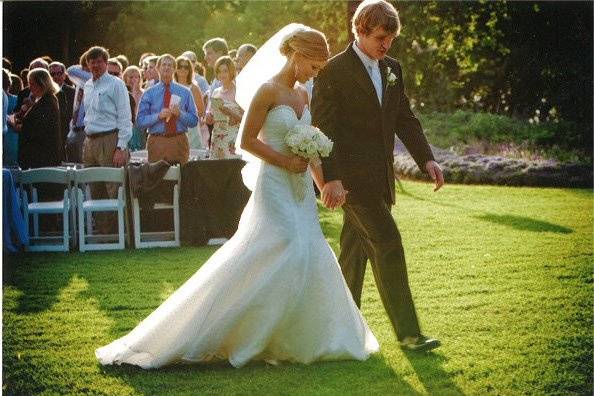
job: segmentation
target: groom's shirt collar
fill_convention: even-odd
[[[356,40],[353,44],[353,48],[354,50],[361,60],[366,69],[379,67],[379,63],[377,59],[375,59],[371,58],[362,51],[358,46],[358,42]]]

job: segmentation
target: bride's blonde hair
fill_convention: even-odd
[[[298,53],[309,59],[318,60],[327,60],[330,55],[328,44],[324,33],[308,27],[304,27],[292,32],[283,39],[280,46],[280,51],[282,55],[288,57],[294,53]]]

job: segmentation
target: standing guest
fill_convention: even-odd
[[[155,162],[163,159],[171,164],[185,164],[189,158],[189,143],[186,133],[188,129],[196,126],[198,122],[197,111],[192,94],[189,89],[173,81],[176,65],[175,58],[169,54],[165,54],[158,57],[157,65],[160,81],[152,87],[145,91],[141,99],[138,116],[138,126],[142,128],[148,128],[149,135],[147,140],[148,162]],[[172,105],[172,101],[178,101],[178,104]]]
[[[236,49],[233,49],[229,50],[227,55],[235,62],[236,62],[237,54],[238,50]]]
[[[142,95],[143,95],[141,71],[137,66],[128,66],[123,73],[123,79],[137,106],[134,113],[138,114],[138,109]],[[146,131],[138,126],[135,122],[132,130],[133,134],[129,142],[128,147],[132,151],[145,149],[146,143]]]
[[[12,67],[13,67],[12,63],[8,58],[4,57],[2,59],[3,65],[3,69],[7,69],[10,74],[12,71]]]
[[[22,117],[27,110],[32,105],[33,97],[28,87],[26,87],[18,94],[17,103],[17,109],[18,113],[17,118]],[[49,63],[41,58],[35,58],[30,64],[28,70],[32,70],[36,68],[42,68],[49,71]],[[23,78],[24,82],[28,80],[28,72]]]
[[[256,53],[257,49],[254,45],[250,44],[242,44],[238,49],[236,61],[237,69],[237,73],[238,75],[252,57]]]
[[[22,91],[24,88],[22,79],[17,75],[13,74],[10,75],[11,79],[11,85],[8,92],[16,97],[20,91]],[[15,104],[16,106],[16,102],[15,100]]]
[[[123,69],[122,65],[117,58],[109,58],[107,62],[107,71],[110,75],[114,76],[123,80],[122,73],[123,73]],[[131,119],[133,124],[135,123],[136,111],[136,102],[134,98],[128,90],[129,100],[130,101]]]
[[[241,108],[235,100],[235,65],[232,59],[228,56],[223,56],[216,61],[215,68],[215,72],[222,85],[213,92],[207,111],[207,119],[214,124],[212,134],[210,158],[217,159],[236,158],[235,149],[235,142],[243,112]]]
[[[144,89],[148,89],[157,83],[159,79],[159,75],[157,69],[157,65],[158,56],[147,56],[143,61],[143,71]]]
[[[203,49],[207,66],[214,70],[215,64],[219,58],[228,54],[228,48],[226,40],[222,38],[214,38],[209,40],[203,45]],[[220,81],[216,77],[216,71],[210,86],[210,88],[208,93],[209,97],[215,89],[221,85]]]
[[[34,98],[33,103],[23,117],[22,122],[15,125],[15,130],[20,131],[19,160],[19,165],[24,169],[57,166],[61,164],[61,146],[60,113],[58,100],[55,96],[60,89],[52,79],[48,71],[43,68],[34,68],[29,72],[28,81],[31,94]]]
[[[61,124],[62,138],[61,145],[64,149],[67,139],[67,135],[69,132],[69,127],[72,117],[75,93],[75,89],[65,84],[66,72],[65,65],[59,62],[52,62],[49,66],[49,72],[54,82],[58,85],[60,89],[56,96],[58,100],[60,111]],[[65,155],[61,160],[66,160]]]
[[[86,61],[92,76],[84,85],[84,98],[85,116],[84,121],[86,138],[83,147],[83,162],[86,167],[100,166],[105,167],[121,167],[126,165],[129,155],[127,150],[128,142],[132,135],[132,126],[130,104],[127,88],[122,80],[107,73],[108,51],[102,47],[96,46],[89,49],[86,54]],[[104,198],[106,194],[112,199],[117,197],[117,184],[94,183],[91,187],[91,193],[94,199]],[[108,233],[115,224],[111,216],[97,216],[97,225],[101,233]]]
[[[18,166],[18,154],[19,134],[14,128],[12,122],[6,122],[6,129],[3,134],[3,166]],[[4,98],[3,104],[6,106],[4,114],[6,116],[6,120],[8,121],[8,116],[14,112],[16,108],[17,96],[9,92],[10,88],[12,85],[12,77],[7,69],[3,69],[3,90],[6,95]]]
[[[204,72],[203,67],[197,60],[197,55],[192,51],[186,51],[180,55],[184,57],[191,62],[194,74],[194,79],[202,92],[204,97],[206,95],[209,88],[209,84],[204,76]]]
[[[72,118],[66,142],[66,157],[68,162],[83,163],[82,157],[83,147],[85,137],[84,128],[84,119],[85,115],[84,102],[84,85],[92,76],[88,68],[86,61],[86,52],[80,56],[78,65],[70,66],[67,70],[67,74],[75,86],[75,93]]]
[[[175,81],[189,89],[192,93],[197,109],[199,117],[205,116],[205,109],[202,91],[194,81],[193,75],[194,73],[192,64],[188,59],[183,56],[181,56],[176,59],[176,69],[174,76]],[[188,137],[190,149],[201,149],[205,147],[202,142],[202,138],[199,125],[188,129]]]
[[[23,87],[26,87],[27,81],[27,77],[29,70],[29,68],[25,68],[20,71],[19,76],[21,80],[23,83]]]
[[[125,70],[129,65],[129,61],[127,57],[125,55],[121,54],[115,57],[120,63],[122,67],[122,70]]]
[[[145,52],[140,55],[138,66],[141,68],[143,68],[144,64],[144,60],[148,57],[150,56],[154,56],[157,54],[150,52]]]

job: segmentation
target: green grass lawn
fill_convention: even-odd
[[[429,183],[403,182],[393,212],[402,233],[407,254],[410,282],[424,333],[441,338],[443,346],[429,355],[404,354],[399,348],[369,271],[366,277],[362,309],[382,348],[366,362],[334,362],[309,365],[279,365],[253,364],[239,370],[226,365],[181,365],[150,371],[129,367],[100,367],[94,358],[94,350],[129,331],[200,267],[214,251],[213,247],[60,254],[34,254],[5,257],[3,268],[3,394],[9,394],[205,394],[506,394],[592,394],[592,192],[587,190],[519,188],[451,185],[434,194]],[[337,251],[341,220],[340,212],[322,211],[320,220],[332,247]]]

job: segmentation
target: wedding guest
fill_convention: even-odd
[[[194,73],[194,79],[199,87],[203,94],[203,99],[205,94],[206,95],[209,88],[209,84],[204,75],[204,69],[202,65],[197,60],[197,55],[192,51],[186,51],[180,55],[189,60],[192,64],[193,69]]]
[[[29,71],[28,82],[31,94],[35,100],[24,116],[21,123],[15,123],[15,129],[20,132],[20,140],[18,156],[20,166],[24,169],[56,166],[60,165],[62,156],[60,121],[60,113],[58,101],[55,95],[60,89],[52,79],[48,71],[43,68],[35,68]]]
[[[129,61],[127,57],[125,55],[121,54],[115,57],[120,63],[122,67],[122,70],[125,70],[129,65]]]
[[[145,52],[140,55],[138,66],[142,69],[144,65],[144,61],[147,57],[152,56],[153,56],[157,55],[151,52]]]
[[[137,66],[128,66],[123,73],[123,79],[137,106],[134,113],[138,114],[138,110],[143,93],[141,71]],[[146,145],[146,132],[135,123],[134,124],[132,137],[128,144],[128,149],[135,151],[144,149]]]
[[[19,92],[23,90],[24,88],[22,79],[17,75],[13,74],[10,75],[11,79],[11,85],[9,89],[10,94],[17,96]],[[16,106],[16,101],[15,104]]]
[[[233,49],[229,50],[227,55],[235,62],[236,62],[237,52],[238,52],[237,49]]]
[[[185,164],[189,158],[189,144],[187,134],[188,129],[196,126],[198,122],[197,112],[192,93],[184,86],[172,80],[176,69],[176,60],[171,54],[165,54],[158,57],[157,68],[159,75],[159,82],[144,92],[141,99],[137,121],[139,127],[148,129],[149,135],[147,140],[148,162],[155,162],[163,159],[171,164]]]
[[[146,56],[143,61],[143,73],[144,89],[148,89],[157,83],[159,79],[159,75],[156,66],[158,58],[157,56]]]
[[[17,104],[18,118],[22,117],[32,103],[33,98],[30,92],[29,87],[25,87],[18,95]],[[41,58],[36,58],[30,62],[28,70],[32,70],[36,68],[42,68],[49,71],[49,63]],[[23,78],[24,82],[28,80],[28,72]]]
[[[219,58],[228,54],[228,48],[226,40],[222,38],[214,38],[209,40],[203,45],[203,49],[207,66],[214,70],[215,64]],[[210,85],[208,95],[211,95],[213,91],[221,85],[220,81],[216,77],[216,71]]]
[[[4,114],[6,117],[6,130],[3,134],[3,166],[18,166],[18,154],[19,134],[14,128],[13,123],[8,121],[8,116],[15,112],[17,100],[17,96],[10,93],[10,88],[12,85],[13,74],[12,76],[7,69],[3,69],[2,76],[3,86],[3,90],[6,95],[5,100],[3,103],[6,106]]]
[[[129,95],[124,82],[119,78],[111,75],[107,72],[109,55],[108,51],[102,47],[96,46],[89,49],[86,53],[86,62],[92,76],[84,85],[84,97],[83,101],[85,110],[84,124],[86,137],[83,146],[83,162],[86,167],[100,166],[105,167],[121,167],[126,165],[129,155],[127,148],[132,134],[132,124]],[[91,194],[94,199],[101,199],[107,197],[113,199],[117,197],[117,184],[107,183],[92,183],[91,188]],[[115,225],[114,217],[112,213],[106,216],[96,216],[98,230],[103,234],[113,232]]]
[[[214,125],[212,133],[210,152],[210,158],[215,159],[223,159],[236,157],[235,150],[235,142],[243,112],[241,108],[235,100],[235,65],[232,59],[228,56],[223,56],[216,61],[215,68],[216,77],[220,80],[222,85],[218,88],[214,90],[208,105],[206,118]]]
[[[12,63],[8,58],[4,57],[2,58],[3,64],[3,69],[7,69],[10,74],[12,71],[12,67],[13,67]]]
[[[238,75],[252,57],[256,53],[257,49],[254,45],[247,43],[241,45],[238,49],[236,61],[237,70]]]
[[[194,73],[192,64],[185,56],[181,56],[176,59],[176,70],[174,74],[174,80],[187,88],[191,91],[196,105],[199,117],[202,117],[205,113],[205,109],[202,92],[198,85],[194,81],[193,75]],[[204,148],[202,141],[202,136],[199,125],[194,127],[188,128],[188,137],[190,149],[200,149]]]
[[[75,89],[65,84],[66,70],[65,65],[59,62],[52,62],[49,66],[49,72],[54,82],[58,85],[60,89],[56,95],[59,104],[61,124],[62,139],[61,146],[65,147],[67,139],[67,135],[69,132],[69,127],[72,117],[75,93]],[[63,160],[67,160],[64,156]]]
[[[68,162],[83,163],[82,157],[83,147],[85,137],[84,128],[84,119],[85,115],[84,102],[84,85],[92,76],[88,68],[86,61],[86,51],[79,57],[79,64],[68,67],[67,74],[75,86],[75,94],[73,108],[73,116],[69,128],[69,132],[67,136],[66,147],[66,157]]]
[[[123,80],[123,75],[122,77],[123,69],[122,65],[117,58],[109,58],[107,62],[107,72],[111,75],[119,78]],[[132,123],[134,124],[135,122],[137,103],[134,98],[128,90],[129,100],[130,104],[131,116]]]

